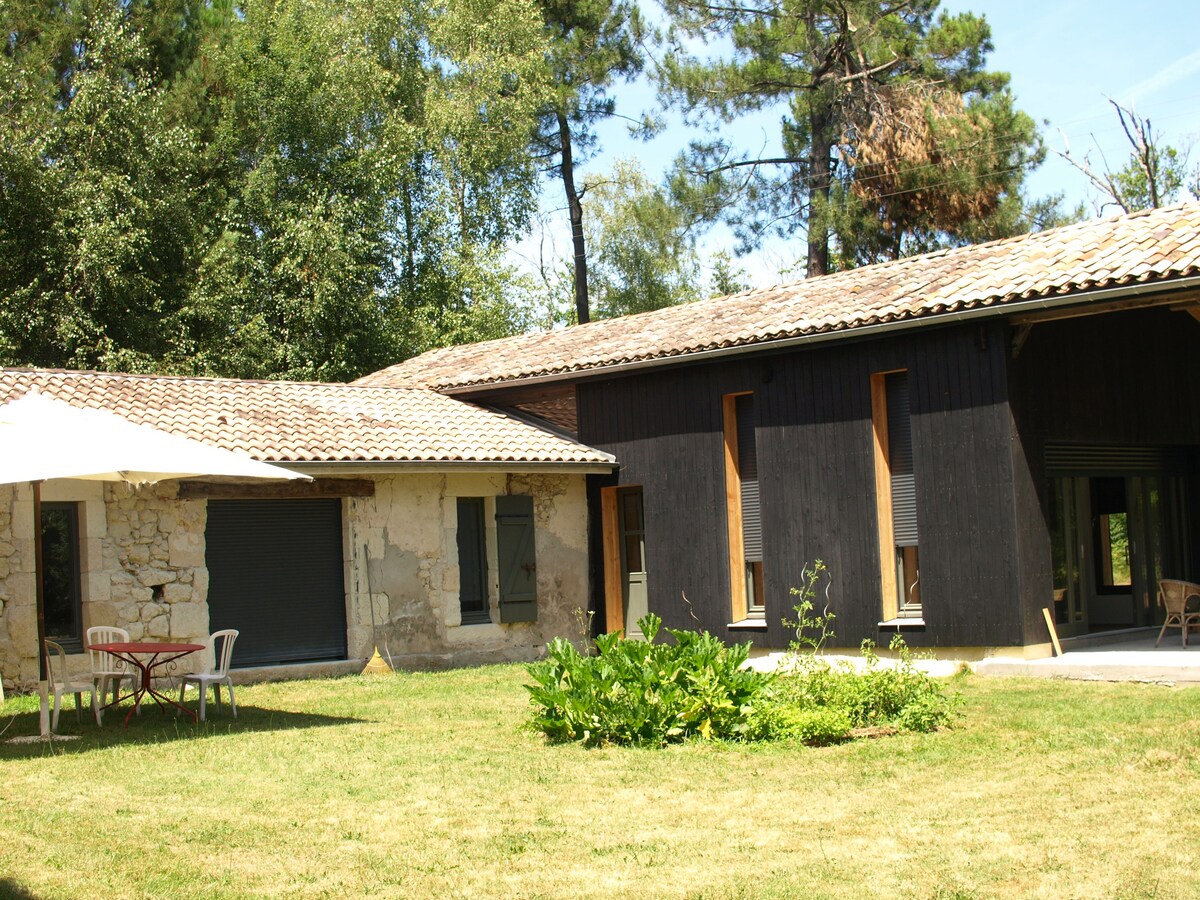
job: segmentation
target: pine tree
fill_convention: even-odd
[[[1019,192],[1024,172],[1043,157],[1033,121],[1015,109],[1006,76],[983,67],[991,44],[987,22],[969,13],[936,16],[937,0],[765,0],[729,5],[697,0],[669,0],[677,51],[666,57],[663,88],[690,115],[705,115],[725,128],[747,112],[785,105],[779,155],[761,159],[736,150],[728,137],[695,143],[679,164],[679,173],[707,182],[699,192],[731,221],[745,248],[757,245],[767,233],[807,232],[807,272],[811,277],[838,268],[923,250],[987,219]],[[705,61],[687,53],[683,38],[728,41],[734,52],[728,57]]]

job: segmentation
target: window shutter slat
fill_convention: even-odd
[[[907,372],[888,374],[887,385],[888,450],[891,478],[894,540],[897,547],[918,546],[918,527],[916,511],[916,500],[911,433],[911,414]]]
[[[761,562],[763,557],[760,493],[757,474],[757,451],[754,408],[754,395],[748,394],[736,398],[736,406],[738,454],[738,471],[740,482],[744,558],[746,562]]]

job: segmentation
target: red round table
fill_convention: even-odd
[[[145,694],[149,693],[165,713],[167,704],[188,713],[196,722],[197,713],[178,703],[170,697],[155,690],[152,683],[153,670],[167,666],[186,655],[205,649],[204,645],[190,643],[139,642],[111,642],[90,645],[88,649],[107,653],[135,667],[141,674],[133,694],[119,695],[112,702],[100,708],[107,709],[132,696],[135,703],[126,715],[124,723],[127,728],[131,716],[139,706]]]

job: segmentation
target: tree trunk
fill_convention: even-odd
[[[807,277],[815,277],[827,274],[829,270],[829,235],[828,212],[830,196],[830,157],[832,150],[832,130],[828,115],[823,111],[814,111],[810,116],[812,140],[810,150],[809,183],[809,212],[807,242]]]
[[[806,277],[815,277],[827,274],[829,270],[829,226],[828,211],[830,195],[830,156],[833,145],[833,125],[831,112],[825,89],[825,81],[831,68],[833,50],[826,43],[817,23],[818,4],[808,4],[804,12],[809,48],[825,48],[818,56],[821,65],[815,67],[808,85],[809,157],[807,195],[808,208]]]
[[[590,322],[587,276],[586,249],[583,228],[583,216],[581,200],[575,187],[573,167],[572,141],[569,123],[565,114],[560,111],[557,115],[559,130],[562,178],[567,200],[572,233],[574,290],[577,321],[581,324]]]

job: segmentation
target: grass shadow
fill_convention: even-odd
[[[39,900],[38,896],[24,888],[21,884],[6,877],[0,877],[0,896],[6,900]]]
[[[105,713],[103,724],[97,727],[89,709],[83,709],[82,722],[77,721],[74,708],[62,710],[57,735],[74,739],[10,743],[11,738],[38,735],[39,715],[36,705],[31,711],[17,711],[0,722],[0,760],[39,757],[49,754],[77,754],[124,745],[142,745],[255,732],[274,732],[327,727],[366,722],[370,720],[349,716],[338,716],[239,704],[237,718],[230,715],[227,706],[217,713],[210,708],[206,722],[193,722],[190,717],[162,711],[152,704],[143,705],[141,714],[131,716],[127,727],[124,723],[125,714],[131,707],[123,706]]]

